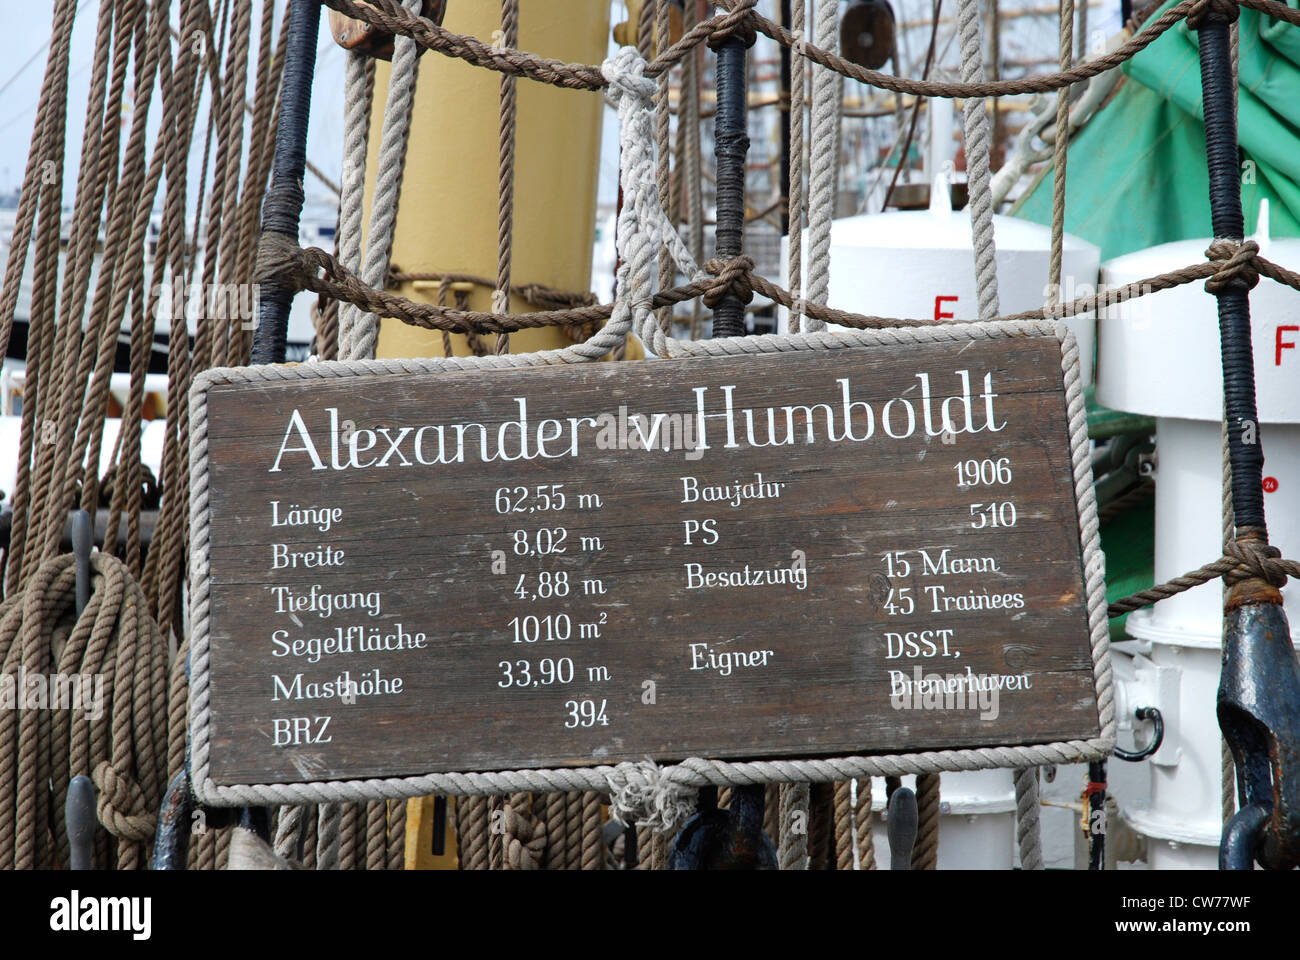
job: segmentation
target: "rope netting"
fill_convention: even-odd
[[[790,331],[816,334],[828,324],[868,331],[937,326],[945,321],[867,315],[830,306],[828,277],[844,81],[911,97],[963,100],[981,324],[992,329],[1075,316],[1202,280],[1208,292],[1253,288],[1261,276],[1300,291],[1300,275],[1264,258],[1249,239],[1217,238],[1200,262],[1123,287],[1010,315],[998,315],[986,98],[1057,92],[1057,131],[1068,130],[1071,87],[1119,67],[1184,19],[1195,29],[1208,15],[1235,21],[1239,6],[1300,26],[1300,11],[1275,0],[1182,0],[1108,54],[1081,61],[1072,57],[1074,2],[1061,0],[1059,71],[1014,79],[985,79],[975,0],[959,3],[962,80],[915,79],[864,68],[837,52],[838,14],[835,0],[796,1],[788,28],[759,13],[757,0],[724,0],[704,19],[687,2],[680,40],[669,42],[669,2],[645,2],[632,45],[601,64],[566,63],[519,50],[519,0],[502,0],[500,29],[490,42],[453,32],[419,15],[419,0],[323,0],[323,5],[396,37],[366,230],[361,227],[375,82],[372,58],[349,52],[337,247],[333,254],[257,225],[272,174],[290,8],[265,1],[255,25],[252,5],[231,0],[106,0],[100,3],[83,143],[63,270],[58,269],[71,38],[76,0],[55,0],[50,52],[0,300],[0,347],[9,342],[29,250],[33,250],[33,292],[17,481],[0,610],[0,657],[4,671],[72,675],[112,663],[108,723],[87,722],[75,712],[0,715],[0,832],[0,867],[66,863],[60,799],[70,776],[91,775],[100,791],[98,865],[141,866],[166,780],[185,767],[187,625],[183,609],[188,561],[190,411],[181,399],[202,370],[247,364],[253,342],[241,318],[173,311],[167,347],[167,403],[157,519],[146,530],[141,440],[157,293],[164,285],[275,283],[319,295],[318,357],[360,362],[373,356],[381,317],[428,329],[468,338],[473,353],[509,364],[536,362],[509,355],[511,332],[561,327],[574,343],[543,362],[580,362],[620,356],[631,333],[656,357],[690,354],[674,336],[674,306],[689,305],[693,341],[711,309],[761,298],[790,312]],[[605,791],[519,782],[452,799],[448,819],[463,869],[603,869],[613,860],[601,828],[607,813],[641,827],[612,846],[623,865],[665,869],[671,835],[700,785],[732,786],[768,783],[766,813],[781,867],[872,869],[871,778],[919,771],[882,758],[870,771],[822,760],[784,768],[690,760],[667,772],[651,765],[618,771]],[[511,264],[519,78],[578,91],[602,91],[618,110],[624,199],[618,225],[619,268],[614,302],[517,280]],[[403,270],[390,262],[421,52],[427,50],[499,73],[496,275]],[[683,110],[698,118],[705,78],[698,51],[761,35],[789,51],[789,182],[786,207],[753,214],[788,218],[789,288],[762,277],[744,252],[706,259],[699,122],[680,123]],[[394,869],[405,864],[406,801],[371,799],[282,805],[272,826],[278,855],[318,869]],[[1216,578],[1284,583],[1300,566],[1229,523],[1222,558],[1108,607],[1112,618]],[[108,512],[93,606],[70,613],[71,568],[62,552],[69,509]],[[1022,866],[1041,869],[1036,769],[1001,754],[986,763],[1014,767]],[[939,756],[917,779],[921,827],[914,866],[936,866],[940,770],[957,768]],[[117,343],[129,340],[129,385],[108,476],[98,473]],[[1059,291],[1067,135],[1056,136],[1050,287]],[[190,866],[210,869],[226,863],[232,832],[215,828],[195,835]],[[422,281],[437,284],[437,303],[414,300],[383,288]],[[491,311],[469,310],[465,285],[492,291]],[[677,145],[673,148],[669,76],[679,73]],[[120,117],[129,90],[136,91],[125,145]],[[203,142],[197,182],[190,167],[192,147]],[[162,105],[160,130],[148,126],[155,98]],[[148,228],[162,198],[156,237]],[[511,312],[512,299],[537,310]]]
[[[902,95],[963,98],[980,321],[994,326],[1023,320],[1072,317],[1201,280],[1209,293],[1253,288],[1261,275],[1300,291],[1300,276],[1262,257],[1253,241],[1218,237],[1206,251],[1207,261],[1061,304],[1066,166],[1071,86],[1125,63],[1182,19],[1197,29],[1209,12],[1235,22],[1238,4],[1225,0],[1184,0],[1112,52],[1086,62],[1074,63],[1074,3],[1062,0],[1060,12],[1060,71],[1014,80],[984,81],[977,3],[960,3],[958,19],[962,42],[962,82],[914,80],[867,70],[835,53],[837,6],[832,0],[815,4],[813,43],[804,34],[804,3],[793,5],[792,32],[756,12],[757,0],[729,0],[721,13],[689,26],[680,40],[655,57],[655,37],[668,37],[668,4],[645,4],[638,28],[638,63],[625,56],[600,65],[564,63],[513,49],[508,41],[485,45],[410,15],[389,0],[362,7],[347,0],[325,0],[331,7],[413,40],[422,47],[502,73],[502,181],[498,225],[502,248],[492,312],[468,310],[414,301],[366,285],[322,250],[300,250],[272,235],[263,238],[260,273],[418,327],[475,338],[494,333],[500,355],[511,331],[553,325],[589,330],[623,312],[641,320],[631,325],[656,356],[678,355],[673,343],[672,306],[689,300],[713,309],[730,299],[749,305],[757,294],[790,310],[790,331],[822,329],[827,322],[862,330],[941,323],[930,319],[880,317],[836,309],[827,304],[830,234],[838,150],[837,145],[844,78]],[[512,107],[515,76],[572,89],[605,89],[619,105],[626,206],[634,208],[643,197],[634,174],[650,140],[646,116],[653,115],[655,207],[650,209],[658,283],[620,275],[619,291],[634,303],[582,304],[519,314],[507,312],[509,201],[507,166],[514,158],[506,118]],[[672,209],[667,86],[669,70],[681,63],[697,64],[690,51],[703,44],[715,49],[732,36],[751,46],[759,32],[791,50],[788,207],[791,291],[757,274],[752,257],[722,254],[723,192],[719,183],[719,256],[700,267],[702,243],[683,252],[676,234],[679,212]],[[1039,309],[999,317],[989,162],[991,143],[983,97],[1057,91],[1052,228],[1048,302]],[[1225,540],[1224,556],[1192,572],[1108,605],[1113,618],[1220,576],[1227,585],[1252,576],[1278,587],[1300,569],[1247,529]],[[1036,770],[1022,766],[1015,777],[1021,864],[1042,869]],[[848,843],[842,838],[829,861],[788,827],[787,790],[783,786],[778,831],[782,867],[844,865]],[[937,774],[917,782],[923,823],[917,865],[935,866]],[[845,834],[847,781],[838,782],[830,795],[814,790],[792,794],[798,810],[816,813],[834,796],[837,833]],[[626,223],[620,218],[620,251],[635,273],[637,241],[621,234],[648,226],[643,216]],[[1268,0],[1244,0],[1241,5],[1298,25],[1300,13]],[[808,181],[808,278],[801,253],[804,181]],[[811,94],[810,141],[823,147],[809,152],[804,141],[804,92]],[[816,65],[809,90],[804,83],[805,60]],[[623,110],[628,101],[640,98],[637,116]],[[1232,774],[1225,749],[1225,799]],[[683,69],[682,96],[691,90],[689,72]],[[1231,497],[1225,490],[1225,523],[1230,524]],[[697,306],[690,337],[700,329]],[[508,2],[502,16],[518,16]],[[678,272],[689,282],[674,285]],[[653,88],[639,78],[658,79]]]

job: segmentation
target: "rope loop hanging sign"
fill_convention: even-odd
[[[635,51],[627,47],[602,67],[619,111],[623,194],[616,300],[608,323],[585,343],[543,353],[436,359],[356,360],[207,370],[191,391],[191,771],[197,798],[209,805],[291,804],[426,795],[593,790],[608,792],[619,819],[670,826],[689,810],[689,795],[704,785],[839,781],[856,777],[1076,762],[1108,755],[1116,737],[1104,588],[1077,345],[1065,325],[1040,319],[677,342],[663,333],[651,308],[660,250],[666,249],[684,276],[742,294],[756,281],[738,260],[700,270],[667,222],[654,190],[651,84]],[[635,328],[657,360],[597,364]]]
[[[195,787],[204,803],[302,802],[440,793],[609,788],[629,780],[617,765],[705,758],[726,762],[679,769],[680,786],[1078,761],[1107,752],[1114,736],[1103,585],[1075,343],[1061,325],[1030,321],[697,342],[679,359],[507,369],[492,358],[343,362],[214,370],[200,376],[193,392],[193,729]]]

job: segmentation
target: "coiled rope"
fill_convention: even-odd
[[[71,554],[52,558],[37,568],[25,589],[0,605],[0,699],[6,709],[0,709],[0,866],[27,869],[67,865],[69,853],[62,812],[70,778],[79,775],[91,776],[98,790],[97,816],[104,829],[94,843],[96,868],[141,869],[144,865],[169,771],[169,746],[176,717],[169,715],[170,670],[167,642],[150,614],[144,592],[123,563],[111,556],[96,552],[91,556],[92,590],[91,599],[79,617],[75,615],[75,570]]]

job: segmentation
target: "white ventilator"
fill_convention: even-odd
[[[1157,418],[1157,450],[1154,578],[1158,584],[1221,556],[1221,383],[1219,334],[1215,300],[1196,282],[1104,309],[1099,328],[1097,399],[1105,406]],[[1126,627],[1132,640],[1117,650],[1117,713],[1123,726],[1138,706],[1156,706],[1165,718],[1164,745],[1141,768],[1147,775],[1134,791],[1116,790],[1122,816],[1147,840],[1147,861],[1152,868],[1215,868],[1221,831],[1220,736],[1214,707],[1220,669],[1222,582],[1214,580],[1130,615]],[[1289,558],[1300,551],[1300,293],[1263,277],[1250,294],[1257,399],[1265,461],[1263,480],[1270,541]],[[1103,279],[1109,288],[1124,286],[1204,258],[1209,238],[1169,243],[1116,258],[1103,265]],[[1300,240],[1267,238],[1267,206],[1262,207],[1258,241],[1262,256],[1288,264],[1300,259]],[[1300,623],[1300,585],[1291,580],[1282,590],[1291,624]],[[1139,736],[1145,743],[1150,725],[1139,724]],[[1132,737],[1121,731],[1121,743],[1128,746]]]

